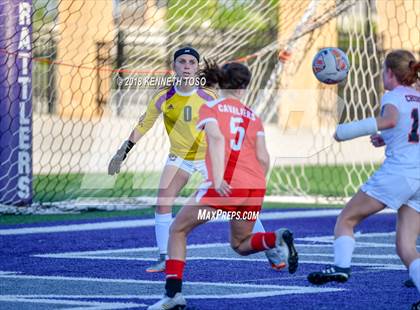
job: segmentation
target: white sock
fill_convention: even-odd
[[[252,233],[263,232],[265,232],[265,230],[260,219],[258,218],[257,218],[254,225]]]
[[[167,213],[163,214],[155,213],[155,232],[157,244],[159,251],[160,254],[167,254],[167,250],[169,235],[169,230],[172,220],[172,215],[171,213]]]
[[[334,241],[334,265],[339,267],[342,268],[350,268],[351,264],[352,255],[355,247],[355,239],[349,236],[341,236]]]
[[[418,258],[411,262],[411,263],[409,267],[409,273],[410,277],[416,286],[419,292],[420,292],[420,258]]]

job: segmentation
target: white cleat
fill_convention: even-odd
[[[291,274],[295,273],[298,267],[298,254],[294,245],[293,233],[289,230],[285,228],[282,228],[275,231],[276,239],[276,245],[275,249],[277,249],[279,254],[283,256],[284,261],[285,261],[289,271]]]
[[[161,254],[157,262],[155,263],[151,266],[146,269],[146,272],[153,273],[164,272],[166,268],[166,256],[165,254]]]
[[[185,309],[186,305],[186,301],[182,294],[183,293],[178,293],[172,298],[171,298],[165,295],[164,296],[161,300],[152,305],[147,308],[149,310],[178,310]]]
[[[274,270],[278,271],[285,268],[287,265],[286,260],[287,262],[287,253],[279,253],[278,249],[277,248],[274,248],[267,250],[264,252],[271,266]],[[285,249],[282,250],[285,251]]]

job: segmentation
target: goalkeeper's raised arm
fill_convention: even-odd
[[[128,139],[129,140],[124,141],[123,143],[116,153],[112,158],[108,166],[108,174],[113,175],[119,173],[123,161],[126,159],[127,155],[133,147],[153,126],[158,117],[161,112],[156,106],[159,102],[159,99],[169,90],[166,88],[157,93],[150,102],[145,113],[141,116],[139,121],[136,127],[132,131]]]

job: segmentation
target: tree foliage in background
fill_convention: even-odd
[[[242,29],[249,27],[248,24],[252,24],[253,28],[261,31],[268,30],[277,25],[277,15],[263,16],[263,12],[254,9],[253,6],[256,2],[253,0],[200,0],[169,0],[167,18],[169,22],[169,31],[177,31],[187,18],[190,21],[189,24],[199,28],[200,26],[212,28],[214,30],[222,30],[235,28]],[[279,0],[264,0],[259,2],[272,8],[277,8]]]

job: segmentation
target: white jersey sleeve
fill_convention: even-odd
[[[398,109],[399,109],[400,99],[398,95],[395,91],[388,91],[382,96],[381,103],[381,114],[383,110],[385,106],[385,105],[389,104],[394,106]]]
[[[420,179],[420,157],[419,126],[420,102],[420,92],[410,87],[399,86],[383,95],[381,102],[381,113],[383,113],[385,106],[389,104],[394,106],[398,109],[399,115],[398,123],[394,128],[383,130],[381,134],[386,144],[386,149],[385,153],[386,157],[383,167],[388,173],[401,175],[413,178]]]

